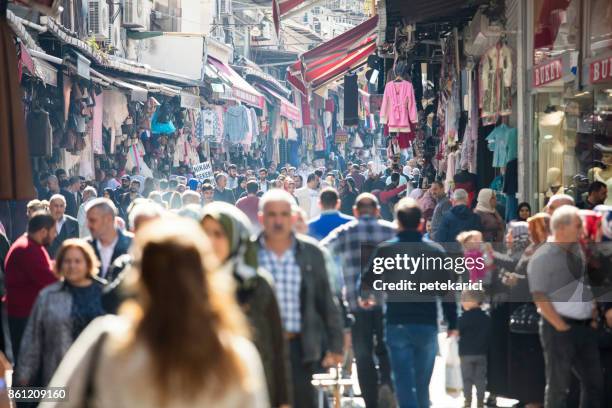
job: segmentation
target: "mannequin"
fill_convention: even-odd
[[[607,167],[603,168],[596,167],[593,169],[594,179],[602,182],[607,184],[609,180],[612,180],[612,145],[603,145],[598,143],[593,146],[602,153],[602,157],[601,162]]]
[[[546,177],[546,184],[547,188],[545,192],[545,205],[553,195],[561,194],[565,194],[564,188],[562,184],[562,173],[561,169],[554,167],[548,169]]]
[[[538,158],[540,179],[539,181],[540,189],[543,193],[549,186],[547,179],[543,179],[548,173],[549,169],[555,168],[562,172],[563,168],[563,156],[565,149],[563,138],[564,130],[565,116],[564,112],[546,108],[548,113],[541,113],[539,121],[539,135]]]

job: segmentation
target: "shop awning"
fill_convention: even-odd
[[[299,108],[293,103],[284,97],[275,92],[269,88],[263,85],[257,83],[257,87],[261,89],[264,93],[269,95],[276,101],[280,103],[280,115],[292,121],[299,122],[301,121],[301,112]]]
[[[264,107],[264,100],[263,95],[252,86],[228,65],[217,59],[209,55],[208,58],[208,62],[216,68],[219,74],[223,76],[225,80],[232,84],[232,93],[233,97],[242,102],[261,109]]]
[[[316,47],[302,54],[299,61],[291,65],[286,79],[304,94],[306,88],[316,89],[332,81],[347,72],[365,64],[369,55],[376,51],[376,29],[378,21],[378,16],[374,16],[361,24],[335,38]]]

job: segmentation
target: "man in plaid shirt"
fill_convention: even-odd
[[[383,316],[381,304],[370,299],[361,299],[358,294],[362,269],[362,260],[368,262],[369,254],[362,251],[370,252],[377,245],[395,237],[396,230],[393,224],[380,218],[380,208],[377,198],[369,193],[362,193],[357,198],[353,210],[356,220],[347,223],[335,229],[325,238],[321,241],[321,245],[327,248],[339,262],[342,268],[346,295],[351,311],[355,318],[355,322],[352,328],[352,339],[360,386],[367,408],[376,407],[378,402],[378,390],[379,378],[373,355],[376,353],[379,363],[381,385],[391,387],[390,365],[383,334]]]
[[[268,270],[273,278],[286,340],[288,345],[293,389],[293,406],[297,408],[314,408],[316,404],[316,394],[311,382],[312,376],[320,365],[327,367],[334,366],[343,361],[343,323],[340,311],[331,290],[323,251],[315,240],[309,237],[294,234],[292,228],[296,218],[293,212],[296,200],[287,192],[280,189],[272,189],[263,195],[259,204],[259,217],[263,230],[256,242],[260,266]]]

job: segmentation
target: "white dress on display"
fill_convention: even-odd
[[[539,143],[538,147],[539,151],[538,155],[539,175],[539,189],[542,193],[548,188],[546,178],[548,170],[553,167],[561,169],[563,174],[563,158],[565,147],[563,137],[565,117],[565,113],[561,111],[557,111],[541,115],[539,122]]]

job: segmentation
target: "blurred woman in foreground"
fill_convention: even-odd
[[[193,221],[170,217],[147,223],[135,238],[134,251],[139,301],[125,304],[119,316],[107,316],[97,319],[87,328],[69,351],[52,380],[50,386],[68,386],[69,400],[64,402],[44,403],[39,406],[81,407],[85,406],[114,407],[265,407],[269,405],[261,362],[253,345],[244,337],[245,323],[233,296],[231,281],[223,274],[213,272],[218,266],[218,261],[212,253],[209,241],[199,226]]]

